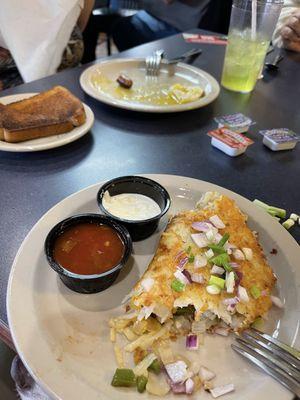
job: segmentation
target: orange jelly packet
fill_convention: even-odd
[[[234,148],[238,149],[247,147],[255,142],[239,133],[233,131],[226,128],[220,128],[212,131],[208,132],[208,136],[209,136],[216,139],[233,148]]]

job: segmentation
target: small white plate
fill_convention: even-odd
[[[86,115],[86,122],[82,125],[73,129],[72,131],[63,134],[55,135],[47,137],[35,139],[17,143],[10,143],[0,140],[0,151],[17,152],[32,152],[46,150],[62,146],[72,142],[78,139],[86,134],[91,128],[94,122],[94,115],[91,109],[87,105],[83,103]],[[7,96],[0,98],[0,102],[5,105],[14,102],[29,98],[37,94],[38,93],[21,93],[23,94],[18,94]]]
[[[158,241],[167,218],[161,223],[158,231],[146,240],[134,243],[133,255],[113,285],[101,293],[86,295],[73,292],[66,288],[48,264],[44,252],[44,241],[51,228],[60,221],[72,215],[89,212],[99,212],[96,199],[97,192],[103,183],[99,183],[74,194],[60,202],[44,215],[28,234],[16,255],[10,274],[7,295],[7,308],[10,330],[19,355],[38,383],[56,400],[105,400],[155,400],[154,396],[145,394],[141,395],[133,388],[113,388],[110,384],[116,365],[112,343],[110,342],[108,321],[111,317],[122,314],[120,304],[147,267],[155,251]],[[284,311],[273,307],[269,312],[266,330],[287,343],[299,348],[300,272],[299,266],[300,248],[290,234],[275,220],[248,200],[228,190],[210,183],[189,178],[169,175],[145,175],[153,180],[157,181],[167,189],[172,199],[171,215],[181,210],[194,208],[196,202],[205,191],[218,191],[233,198],[239,206],[249,217],[249,227],[259,233],[260,241],[269,262],[278,277],[277,293],[286,305]],[[226,338],[216,335],[206,335],[204,345],[197,351],[188,352],[187,358],[200,360],[204,365],[216,372],[216,385],[234,383],[236,390],[225,398],[229,400],[291,400],[294,396],[275,381],[246,361],[231,349],[232,336]],[[191,398],[211,400],[212,396],[203,390]],[[189,400],[190,396],[167,395],[166,400]],[[187,351],[180,341],[179,351],[182,355]],[[277,249],[277,255],[270,254],[273,248]]]
[[[164,113],[171,112],[178,112],[195,109],[208,105],[218,97],[220,91],[220,87],[217,81],[208,73],[200,69],[187,64],[181,63],[173,65],[161,64],[159,77],[145,77],[145,59],[140,58],[136,59],[115,59],[103,61],[88,68],[80,75],[80,83],[83,90],[92,97],[102,102],[116,107],[135,111],[146,112]],[[91,79],[96,73],[100,73],[114,83],[121,73],[124,73],[134,80],[135,75],[140,83],[141,79],[146,85],[153,85],[153,83],[165,83],[169,86],[179,83],[191,86],[200,86],[206,94],[198,100],[187,103],[175,105],[157,105],[122,99],[116,97],[106,91],[100,91],[96,89],[92,83]]]

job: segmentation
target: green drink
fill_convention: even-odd
[[[228,43],[221,84],[226,88],[235,91],[247,93],[253,90],[260,73],[269,44],[269,41],[257,38],[256,40],[252,40],[250,31],[240,32],[232,30],[228,38]]]
[[[221,85],[227,89],[239,92],[248,93],[252,91],[261,72],[268,47],[282,7],[283,0],[233,0],[231,17],[227,48],[225,57]]]

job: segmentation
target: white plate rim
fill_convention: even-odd
[[[93,65],[85,69],[80,76],[79,81],[82,89],[90,96],[99,101],[108,105],[127,110],[150,113],[167,113],[188,111],[204,107],[211,103],[219,96],[220,90],[220,85],[214,77],[207,72],[199,68],[183,63],[177,63],[178,67],[184,68],[188,71],[192,71],[198,75],[201,75],[207,79],[212,86],[212,92],[208,95],[196,101],[191,102],[178,105],[162,106],[122,101],[123,100],[114,99],[96,92],[88,83],[88,78],[91,72],[100,66],[109,63],[140,62],[144,61],[144,58],[115,58],[117,59],[104,60]]]
[[[191,185],[204,185],[203,191],[209,190],[218,191],[233,198],[246,213],[248,209],[252,209],[259,219],[262,224],[267,227],[268,233],[272,231],[276,233],[276,239],[280,241],[284,247],[289,249],[287,257],[292,265],[296,265],[300,256],[300,247],[294,238],[276,221],[264,211],[255,206],[250,200],[230,190],[209,182],[188,177],[184,177],[179,175],[155,174],[142,174],[140,175],[148,178],[159,181],[166,179],[176,180],[176,185],[185,185],[188,181]],[[86,191],[99,187],[105,181],[102,181],[82,189],[68,196],[56,204],[41,217],[29,232],[23,241],[16,255],[10,272],[7,290],[6,304],[8,320],[11,331],[12,338],[18,353],[24,364],[35,380],[47,393],[57,399],[66,400],[56,395],[39,376],[34,371],[31,367],[30,362],[25,358],[21,348],[19,347],[16,333],[14,330],[14,325],[13,316],[10,310],[11,289],[13,282],[15,272],[20,257],[24,248],[29,240],[32,233],[38,226],[50,216],[52,212],[61,207],[63,202],[73,200],[78,195]],[[300,286],[300,271],[296,270],[297,285]],[[291,399],[294,397],[291,393]],[[160,183],[165,185],[163,182]]]
[[[42,151],[63,146],[77,140],[89,132],[94,123],[94,114],[90,107],[84,103],[82,103],[84,107],[86,114],[86,122],[82,125],[73,129],[69,132],[63,134],[50,136],[49,137],[41,138],[46,142],[33,144],[35,143],[32,139],[29,146],[27,141],[16,143],[11,143],[5,142],[0,140],[0,151],[13,152],[31,152]],[[27,93],[14,94],[6,96],[0,98],[0,102],[4,104],[8,104],[12,102],[19,101],[24,99],[29,98],[39,93],[36,92],[29,92]],[[49,138],[49,142],[47,143],[47,138]],[[55,138],[56,136],[56,140],[52,140]]]

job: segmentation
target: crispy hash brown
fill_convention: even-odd
[[[257,318],[265,315],[272,305],[270,295],[276,279],[269,265],[255,234],[247,227],[247,216],[242,213],[233,200],[224,195],[213,192],[207,192],[198,203],[196,209],[182,212],[172,218],[161,238],[155,256],[140,280],[135,286],[130,294],[129,309],[134,312],[134,320],[139,321],[156,318],[161,324],[173,319],[174,315],[178,315],[178,311],[193,307],[192,321],[205,321],[207,330],[211,330],[214,326],[225,323],[231,330],[238,331],[246,328],[254,322]],[[207,246],[200,247],[196,244],[191,235],[200,233],[191,226],[196,222],[210,223],[210,217],[218,217],[225,226],[219,229],[213,228],[215,236],[211,242],[216,244],[224,234],[229,234],[229,239],[225,246],[230,262],[222,275],[211,274],[214,267],[213,259],[217,254],[212,255]],[[211,275],[218,276],[225,285],[218,293],[210,293]],[[182,271],[188,279],[178,290],[173,285],[178,270]],[[233,286],[229,291],[228,278],[229,270],[234,278]],[[206,265],[198,266],[197,261],[198,257],[207,259]],[[201,274],[200,283],[198,278]]]

